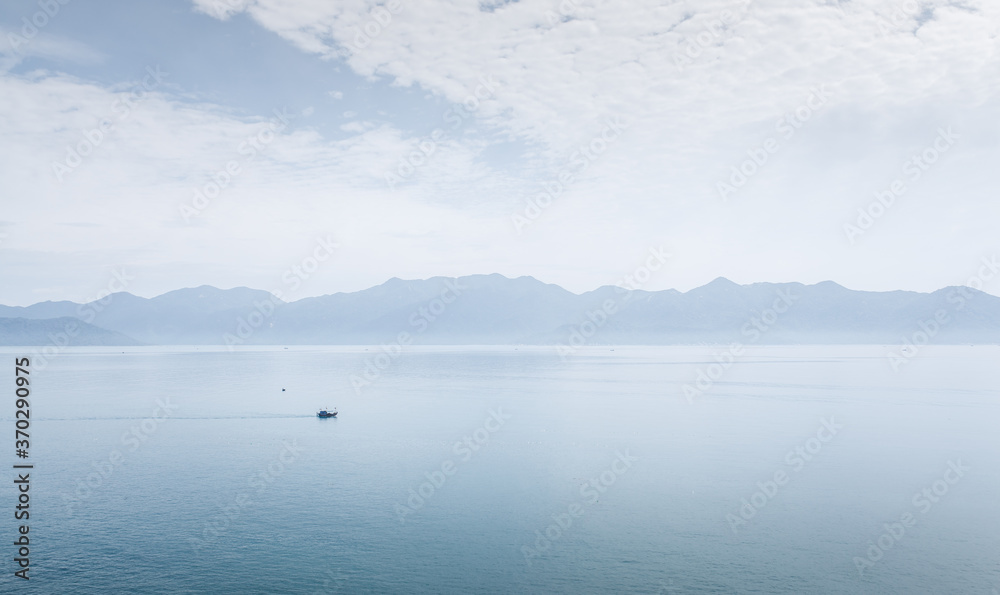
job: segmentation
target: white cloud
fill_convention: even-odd
[[[476,117],[507,132],[527,149],[515,174],[466,185],[465,200],[486,200],[515,212],[539,186],[526,180],[553,180],[579,146],[595,136],[607,116],[620,116],[631,125],[623,139],[577,179],[520,240],[542,254],[556,254],[558,244],[575,246],[574,262],[588,262],[595,271],[624,256],[629,250],[600,243],[611,259],[576,240],[580,234],[626,245],[663,236],[676,241],[678,276],[662,286],[687,286],[725,274],[742,281],[836,278],[844,283],[873,288],[910,287],[929,289],[956,280],[953,268],[985,251],[993,240],[984,232],[960,239],[961,247],[945,248],[935,212],[945,206],[997,213],[988,193],[993,177],[978,170],[995,158],[996,142],[971,140],[977,131],[995,130],[1000,62],[996,61],[1000,5],[982,0],[899,2],[867,0],[788,3],[781,0],[631,1],[611,3],[588,0],[529,0],[488,6],[445,0],[410,3],[389,17],[375,1],[255,0],[246,14],[307,52],[345,61],[358,73],[422,87],[455,103],[466,98],[482,76],[496,77],[501,86]],[[967,140],[909,194],[864,245],[848,249],[840,226],[881,187],[899,176],[900,165],[947,124],[961,128]],[[782,142],[780,152],[728,205],[720,202],[717,183],[771,136]],[[801,107],[820,84],[831,90],[830,97],[790,139],[777,136],[776,121]],[[484,145],[468,142],[448,158],[455,174],[471,181]],[[448,173],[424,169],[423,190],[441,191]],[[549,278],[573,285],[581,267],[566,266]],[[924,234],[917,246],[907,239],[912,232]],[[536,244],[531,233],[549,238]]]
[[[434,201],[414,200],[411,189],[388,190],[383,176],[413,144],[390,126],[362,123],[344,140],[329,141],[291,115],[290,125],[249,159],[247,139],[260,139],[274,117],[236,118],[223,106],[188,103],[155,89],[124,114],[120,101],[129,94],[65,75],[40,72],[27,76],[0,75],[0,112],[14,117],[0,119],[0,179],[4,180],[4,218],[8,219],[0,269],[8,289],[22,292],[5,303],[21,303],[50,298],[85,297],[66,293],[73,280],[101,278],[108,263],[126,265],[138,275],[132,290],[149,295],[194,283],[267,286],[278,282],[285,267],[300,260],[314,238],[331,233],[344,242],[344,252],[357,257],[314,279],[314,293],[336,290],[346,280],[356,288],[383,281],[383,270],[401,255],[434,262],[444,229],[467,230],[471,242],[477,216]],[[205,188],[232,161],[241,169],[206,207],[186,224],[180,213],[181,205],[192,205],[196,190]],[[68,152],[88,153],[58,181],[53,164],[66,162]],[[415,224],[431,231],[426,239],[404,246],[405,235]],[[61,282],[38,284],[39,275]],[[111,127],[96,136],[102,121]]]
[[[7,72],[28,57],[40,57],[50,60],[92,65],[103,61],[107,58],[101,53],[86,45],[70,39],[48,34],[43,31],[37,32],[31,37],[25,37],[21,31],[6,29],[0,25],[0,73]]]
[[[304,291],[319,293],[365,287],[393,276],[420,277],[488,272],[531,274],[581,291],[620,278],[651,245],[667,245],[675,255],[669,271],[650,288],[688,288],[723,274],[741,282],[833,279],[852,287],[930,289],[965,280],[964,262],[974,263],[995,244],[989,222],[1000,217],[992,171],[997,155],[1000,8],[995,2],[922,0],[920,13],[895,12],[892,1],[858,0],[841,4],[743,0],[580,2],[560,15],[571,0],[534,0],[486,5],[445,0],[410,1],[375,33],[378,4],[361,0],[194,0],[197,10],[225,21],[241,11],[306,52],[348,64],[355,72],[404,86],[418,85],[434,98],[475,104],[474,116],[445,131],[429,148],[427,132],[404,133],[391,114],[340,125],[345,138],[327,139],[307,121],[295,121],[248,164],[238,147],[266,127],[269,115],[239,119],[228,106],[184,102],[160,87],[121,121],[113,105],[129,87],[110,88],[59,74],[0,75],[0,113],[16,115],[0,120],[0,174],[7,196],[32,199],[5,202],[4,250],[54,277],[67,278],[96,263],[133,262],[145,276],[135,290],[147,294],[199,283],[267,285],[321,233],[334,233],[344,248],[335,268]],[[898,176],[904,162],[931,142],[939,126],[954,126],[962,138],[855,247],[846,244],[841,226]],[[626,132],[585,168],[522,234],[516,234],[510,217],[574,163],[574,152],[600,135],[609,117],[627,122]],[[179,218],[177,209],[233,159],[243,170],[190,226]],[[50,165],[107,117],[116,125],[94,152],[59,185]],[[737,194],[722,203],[716,184],[772,136],[781,146]],[[830,96],[789,139],[776,132],[776,121],[806,104],[815,87],[827,84]],[[5,279],[29,279],[38,272],[0,263]],[[426,156],[391,190],[385,175]],[[496,90],[472,100],[484,77],[497,80]],[[93,259],[69,259],[80,246],[93,246]],[[375,102],[371,114],[407,109]],[[51,226],[52,212],[63,222],[102,226]],[[52,282],[52,299],[65,286]]]
[[[790,5],[780,0],[752,2],[716,0],[665,5],[655,0],[603,3],[585,0],[525,0],[481,11],[477,4],[435,0],[419,4],[404,1],[398,15],[365,1],[329,3],[321,0],[256,0],[245,9],[259,23],[308,51],[334,57],[356,50],[346,62],[360,74],[388,76],[403,85],[416,83],[457,102],[465,98],[481,76],[492,75],[502,82],[495,111],[501,123],[512,132],[560,153],[577,141],[578,129],[611,113],[624,115],[657,133],[682,131],[704,138],[747,123],[771,118],[775,111],[792,106],[809,86],[826,82],[844,89],[834,102],[869,109],[911,107],[927,101],[929,95],[974,107],[993,95],[998,66],[993,59],[1000,6],[982,0],[953,5],[942,0],[922,3],[920,14],[900,14],[893,23],[892,3],[876,0],[846,2],[842,11],[819,3]],[[676,63],[693,41],[697,54],[683,70]],[[358,37],[375,20],[374,10],[388,23],[367,29],[376,35]],[[366,47],[358,49],[356,41],[370,39]]]

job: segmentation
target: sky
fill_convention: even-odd
[[[88,301],[109,288],[150,297],[178,288],[208,285],[281,291],[285,300],[366,288],[396,277],[408,279],[488,273],[533,277],[578,292],[616,283],[645,264],[652,249],[671,255],[641,288],[690,290],[721,276],[739,283],[831,280],[853,289],[931,291],[981,278],[983,290],[1000,296],[1000,275],[986,279],[1000,251],[996,173],[1000,147],[1000,3],[990,0],[709,0],[692,1],[606,0],[389,0],[163,0],[153,1],[9,0],[0,5],[0,304],[25,305],[46,300]]]

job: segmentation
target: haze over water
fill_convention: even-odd
[[[1000,586],[1000,511],[1000,445],[995,428],[1000,411],[997,346],[925,347],[896,373],[881,346],[750,347],[715,383],[689,403],[681,390],[714,360],[711,347],[585,347],[563,361],[552,348],[497,347],[409,347],[358,394],[349,382],[376,352],[374,347],[266,347],[229,352],[221,348],[71,348],[32,373],[32,580],[17,587],[36,593],[555,593],[989,593]],[[858,562],[880,541],[891,546],[859,576]],[[907,513],[915,522],[890,540],[882,536]],[[322,406],[339,407],[339,419],[319,420],[314,414]],[[31,348],[2,348],[11,363]],[[3,482],[0,500],[14,501],[13,483]],[[0,577],[0,591],[12,589],[13,577]],[[11,387],[13,364],[2,370]],[[769,486],[779,471],[787,481]],[[13,408],[0,412],[9,423]]]

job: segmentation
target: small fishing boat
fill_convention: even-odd
[[[338,413],[336,409],[331,411],[325,407],[317,412],[317,417],[322,418],[331,418],[336,417]]]

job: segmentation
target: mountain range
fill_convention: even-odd
[[[0,345],[119,345],[386,344],[399,341],[417,344],[548,344],[552,345],[659,344],[797,344],[1000,343],[1000,298],[968,287],[947,287],[931,293],[903,291],[875,292],[853,291],[829,281],[811,285],[796,283],[758,283],[741,286],[723,278],[687,292],[630,290],[608,285],[580,295],[530,277],[509,278],[495,274],[420,280],[393,279],[369,289],[282,302],[267,292],[243,287],[224,290],[209,286],[175,290],[150,299],[122,292],[85,305],[67,301],[37,303],[26,307],[0,306]]]

